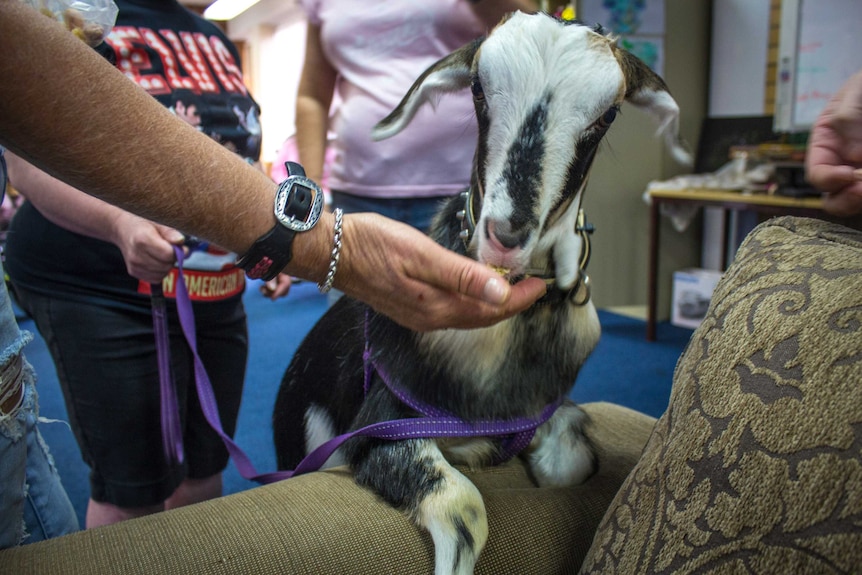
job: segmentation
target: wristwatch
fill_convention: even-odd
[[[292,260],[292,244],[297,233],[308,231],[316,225],[322,212],[324,196],[320,187],[306,176],[303,168],[300,164],[288,161],[285,165],[288,176],[278,187],[274,203],[274,213],[277,223],[270,231],[256,240],[249,250],[236,261],[237,265],[245,270],[249,278],[270,281]]]

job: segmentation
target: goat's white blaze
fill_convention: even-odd
[[[440,330],[421,333],[417,335],[422,347],[428,350],[430,356],[450,358],[450,368],[458,370],[458,376],[470,380],[479,389],[485,389],[493,385],[500,366],[504,364],[508,351],[513,345],[510,340],[514,335],[511,321],[504,321],[492,326],[470,330]]]
[[[534,197],[531,208],[537,225],[515,261],[488,242],[483,232],[477,234],[479,260],[514,268],[514,272],[543,264],[548,255],[547,242],[543,242],[543,253],[536,253],[539,233],[563,191],[575,153],[577,143],[609,108],[621,102],[625,89],[625,79],[608,39],[583,26],[566,25],[549,18],[535,18],[518,12],[503,25],[497,28],[482,45],[476,70],[483,87],[489,113],[485,166],[483,210],[478,229],[484,231],[487,220],[508,221],[516,211],[512,197]],[[510,163],[509,150],[520,144],[529,115],[540,106],[544,106],[545,121],[540,136],[543,142],[538,190],[511,190],[504,174]],[[568,235],[573,228],[573,216],[556,222],[555,226],[568,226]]]

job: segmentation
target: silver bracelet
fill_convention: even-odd
[[[343,210],[337,207],[334,212],[335,217],[334,232],[334,239],[328,271],[325,279],[323,283],[318,285],[319,291],[324,294],[328,292],[332,289],[342,246],[342,236]]]

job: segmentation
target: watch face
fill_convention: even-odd
[[[298,232],[308,231],[318,222],[323,206],[323,193],[320,187],[311,180],[303,176],[291,176],[281,183],[277,191],[275,206],[275,216],[285,227]]]

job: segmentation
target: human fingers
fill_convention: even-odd
[[[432,317],[426,318],[427,325],[425,329],[455,328],[468,329],[490,326],[526,310],[548,291],[544,281],[537,278],[527,278],[510,287],[510,295],[505,302],[498,304],[493,304],[467,296],[461,295],[453,297],[450,292],[442,292],[442,305],[440,313]]]
[[[827,163],[817,163],[811,162],[806,169],[806,178],[810,184],[825,194],[833,194],[838,192],[857,181],[854,168],[846,165],[834,165]]]
[[[373,295],[354,294],[345,289],[348,294],[363,300],[377,311],[388,316],[398,323],[415,331],[427,331],[452,328],[469,329],[487,327],[525,310],[546,291],[544,282],[535,278],[531,278],[514,285],[511,291],[512,295],[504,304],[491,304],[454,292],[440,289],[423,282],[414,282],[415,286],[410,286],[408,281],[405,289],[400,289],[383,298]]]
[[[814,158],[816,163],[836,166],[849,165],[857,168],[862,166],[862,71],[849,79],[828,102],[815,121],[809,138],[807,160]]]
[[[526,281],[513,288],[499,274],[475,261],[447,250],[413,228],[373,214],[357,214],[345,217],[342,261],[335,285],[350,295],[365,302],[402,325],[421,331],[451,327],[468,328],[490,325],[523,310],[544,293],[544,283],[540,281]]]
[[[834,193],[851,183],[855,181],[854,168],[844,156],[845,145],[843,139],[834,129],[831,123],[831,114],[827,112],[820,116],[813,126],[805,159],[806,178],[811,184],[824,193]]]
[[[846,162],[836,149],[834,142],[822,136],[818,138],[812,138],[806,157],[806,178],[809,183],[822,192],[823,209],[828,213],[841,216],[850,216],[862,213],[862,170]]]
[[[823,208],[826,212],[837,216],[848,217],[862,214],[862,184],[834,193],[823,195]]]
[[[838,149],[844,162],[858,166],[862,165],[862,110],[855,117],[849,118],[833,116],[832,123],[832,127],[840,140],[840,146]]]
[[[260,291],[264,296],[273,301],[279,298],[286,296],[291,288],[292,284],[292,279],[289,274],[281,273],[275,278],[260,285]]]
[[[181,232],[174,228],[153,222],[152,224],[157,233],[167,242],[174,245],[180,245],[186,240],[186,236]]]
[[[420,284],[436,290],[435,295],[440,298],[440,320],[448,323],[443,327],[477,327],[490,325],[524,310],[545,294],[547,289],[544,281],[534,278],[523,280],[512,286],[506,279],[493,269],[472,259],[459,255],[432,242],[431,246],[421,250],[421,258],[408,260],[410,264],[419,261],[418,265],[409,265],[405,273]]]
[[[160,282],[174,266],[176,257],[173,247],[174,243],[182,243],[182,234],[173,230],[178,236],[171,232],[169,228],[141,219],[127,230],[128,241],[121,248],[128,273],[139,280],[151,283]]]
[[[841,177],[846,180],[845,184],[829,192],[823,194],[822,198],[824,209],[827,213],[845,217],[854,216],[862,213],[862,169],[857,169],[853,170],[845,170]]]
[[[831,120],[840,133],[860,135],[862,128],[862,70],[849,78],[837,92],[824,111],[831,116]]]

